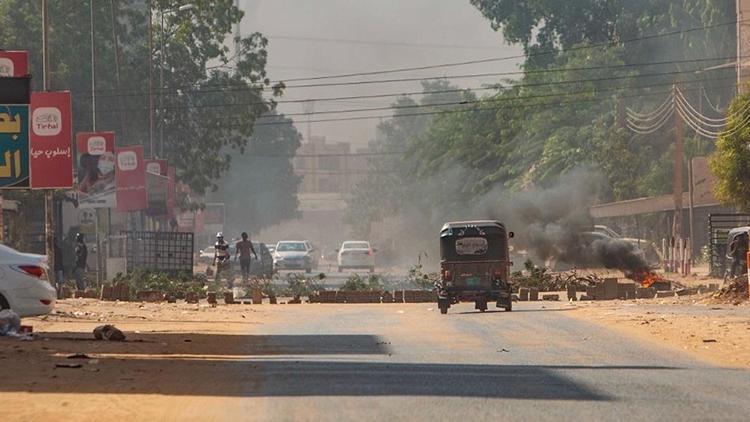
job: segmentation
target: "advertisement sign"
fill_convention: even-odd
[[[72,129],[71,97],[69,92],[34,92],[31,97],[30,163],[31,171],[31,189],[69,189],[73,187]]]
[[[117,176],[116,180],[117,212],[123,212],[136,211],[147,209],[148,205],[148,200],[146,188],[146,179],[145,162],[143,158],[143,149],[140,145],[130,147],[116,148],[116,168]]]
[[[116,203],[115,186],[115,163],[114,148],[115,140],[113,132],[88,132],[76,134],[77,157],[78,195],[79,208],[114,208]]]
[[[28,188],[30,183],[29,152],[29,105],[0,105],[0,188]]]
[[[167,177],[167,160],[150,159],[145,161],[146,165],[146,172],[157,175]]]
[[[28,75],[28,52],[24,51],[0,51],[0,77],[22,77]]]

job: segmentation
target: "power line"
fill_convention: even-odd
[[[562,53],[607,46],[612,46],[683,34],[736,24],[744,21],[735,20],[727,22],[696,27],[664,33],[632,38],[627,40],[605,42],[582,46],[573,47],[566,49],[554,49],[535,53],[482,59],[459,62],[447,63],[423,66],[408,67],[375,71],[349,73],[343,74],[312,77],[289,78],[284,82],[291,82],[315,80],[345,78],[359,76],[368,76],[440,68],[461,66],[526,58]]]
[[[595,93],[599,91],[589,91],[566,93],[555,93],[532,96],[523,96],[512,98],[466,100],[443,103],[427,104],[421,104],[364,108],[283,114],[284,117],[363,112],[421,108],[447,106],[466,105],[491,101],[515,101],[525,99],[573,95],[581,93]],[[654,73],[648,74],[627,75],[612,77],[534,83],[513,85],[506,87],[497,87],[487,88],[495,90],[553,86],[586,83],[606,82],[639,78],[673,76],[677,74],[692,73],[694,69],[690,70]],[[191,105],[169,106],[161,108],[168,110],[232,107],[258,105],[257,101],[249,103],[222,103]],[[100,111],[107,113],[117,113],[131,111],[145,111],[147,108],[126,108]],[[630,87],[634,89],[671,85],[672,82]],[[280,115],[271,115],[267,118],[276,118]],[[615,89],[623,89],[623,87],[616,87]],[[716,77],[709,80],[717,80]],[[708,80],[698,80],[704,82]]]
[[[364,45],[393,46],[397,47],[424,48],[434,48],[438,49],[443,48],[485,50],[497,50],[499,46],[484,46],[460,44],[421,43],[400,42],[390,41],[364,40],[333,38],[309,37],[282,35],[266,35],[267,38],[273,40],[273,39],[289,41],[297,41],[319,43],[341,44]]]
[[[644,63],[640,63],[583,67],[545,69],[525,71],[514,71],[479,73],[413,78],[402,78],[379,80],[356,81],[292,85],[286,86],[285,89],[296,88],[310,88],[340,86],[349,86],[394,83],[422,81],[432,79],[464,79],[497,76],[513,76],[529,74],[540,74],[559,73],[573,71],[580,71],[636,68],[640,67],[670,65],[716,61],[733,60],[738,59],[734,56],[724,57],[689,59]],[[211,84],[184,91],[181,88],[195,88],[195,85],[178,87],[174,87],[155,90],[155,94],[172,95],[185,95],[191,93],[205,94],[206,93],[244,91],[263,91],[268,89],[267,87],[251,86],[244,84]],[[117,93],[109,95],[98,95],[99,98],[116,97],[131,97],[148,96],[147,92],[136,92],[128,95],[122,92],[131,92],[136,90],[121,90]],[[327,99],[310,99],[308,100],[278,100],[277,103],[288,102],[323,101]],[[359,98],[374,98],[375,96],[348,96],[346,99]],[[88,91],[80,91],[73,94],[83,96]],[[702,69],[694,69],[684,72],[689,73]],[[393,96],[401,94],[389,94],[385,96]],[[119,91],[113,89],[108,91]]]
[[[379,115],[337,118],[309,120],[310,123],[336,122],[345,121],[370,120],[377,119],[390,119],[396,117],[409,117],[435,115],[487,111],[494,111],[502,109],[523,109],[541,107],[598,102],[603,99],[598,98],[542,103],[523,105],[488,107],[482,107],[470,109],[453,109],[437,111],[401,114],[397,116],[391,115]],[[645,93],[621,96],[618,98],[641,98],[649,96],[662,95],[668,92],[660,91],[662,92]],[[254,126],[267,126],[283,124],[289,124],[281,122],[256,122]],[[725,85],[720,87],[736,87],[736,84]],[[724,79],[736,79],[734,78],[721,78]],[[694,89],[685,91],[693,91]]]

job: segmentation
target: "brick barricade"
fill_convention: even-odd
[[[164,293],[160,291],[139,291],[135,294],[138,301],[147,302],[160,302],[164,300]]]
[[[404,302],[409,303],[424,303],[437,302],[437,296],[436,292],[431,291],[415,290],[404,290]]]

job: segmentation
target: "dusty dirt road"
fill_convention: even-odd
[[[637,337],[597,319],[614,309],[578,309],[566,303],[521,303],[512,314],[500,312],[475,313],[471,304],[456,306],[447,317],[439,314],[432,304],[225,306],[108,304],[73,299],[60,305],[61,315],[29,320],[41,337],[32,343],[0,338],[0,397],[3,403],[3,420],[109,421],[114,420],[454,420],[458,418],[532,420],[746,420],[750,409],[745,393],[750,390],[750,373],[743,369],[716,366],[688,350],[660,345],[654,337]],[[127,343],[91,342],[91,329],[104,322],[113,323],[128,333]],[[65,358],[72,353],[85,353],[92,359],[76,360]],[[81,363],[81,368],[55,368],[56,363]]]

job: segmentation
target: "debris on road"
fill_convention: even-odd
[[[83,365],[79,363],[56,363],[55,366],[57,368],[71,369],[75,369],[82,368]]]
[[[20,330],[21,325],[21,321],[19,315],[12,310],[8,309],[4,309],[0,311],[0,336],[17,336]]]
[[[748,300],[748,282],[747,275],[742,275],[728,281],[724,286],[713,294],[713,298],[732,303],[744,301]]]
[[[126,337],[123,332],[112,325],[102,325],[94,329],[93,333],[96,340],[119,341],[125,341]]]
[[[67,359],[87,359],[85,360],[91,359],[90,356],[87,355],[83,353],[77,353],[67,356]]]

